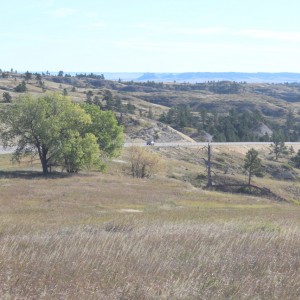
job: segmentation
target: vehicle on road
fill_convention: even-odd
[[[146,145],[150,145],[153,146],[154,145],[154,141],[152,140],[148,140],[146,143]]]

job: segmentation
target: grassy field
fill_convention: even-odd
[[[205,170],[192,160],[187,159],[179,161],[174,158],[193,157],[186,151],[162,153],[166,160],[166,170],[155,178],[144,180],[134,179],[125,174],[124,168],[127,157],[124,152],[121,162],[112,164],[108,173],[84,173],[73,176],[58,174],[49,178],[43,178],[33,165],[10,165],[7,154],[0,156],[1,171],[0,178],[0,299],[7,299],[300,299],[300,206],[294,204],[240,194],[229,194],[203,190],[182,179],[182,173]],[[297,182],[276,181],[265,177],[264,182],[281,191],[298,186]]]
[[[224,193],[202,189],[206,182],[204,161],[206,154],[202,149],[174,148],[153,148],[162,158],[164,167],[155,178],[144,180],[133,179],[125,172],[129,156],[125,151],[119,160],[110,164],[107,174],[88,172],[72,176],[60,173],[46,178],[42,177],[36,162],[9,163],[9,155],[0,155],[0,299],[209,299],[300,299],[300,171],[288,165],[288,158],[281,158],[276,162],[270,158],[268,147],[257,147],[266,172],[263,178],[253,178],[253,184],[270,189],[274,194],[285,200],[280,202],[272,198],[264,198],[241,194]],[[179,92],[163,91],[149,94],[144,92],[113,92],[114,96],[119,95],[124,103],[132,103],[137,107],[135,119],[142,119],[147,115],[150,105],[155,118],[168,108],[162,105],[153,105],[145,101],[153,99],[162,104],[170,98],[173,104],[193,101],[204,107],[227,110],[232,107],[263,108],[267,111],[284,113],[291,107],[295,113],[299,110],[299,103],[288,103],[269,96],[245,92],[241,95],[215,95],[204,92]],[[246,176],[243,172],[243,159],[249,147],[214,147],[212,163],[215,183],[227,181],[246,183]],[[60,92],[65,88],[74,101],[82,102],[91,88],[96,95],[103,93],[103,88],[95,89],[89,86],[77,87],[73,93],[70,85],[45,80],[46,90]],[[16,102],[19,95],[12,90],[23,79],[17,78],[0,79],[0,93],[8,90]],[[29,93],[38,94],[43,92],[34,79],[27,85]],[[292,176],[292,180],[276,179],[277,174]],[[133,121],[132,130],[138,127]],[[151,120],[144,118],[145,124]]]

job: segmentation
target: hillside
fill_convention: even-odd
[[[289,112],[293,112],[293,128],[290,128],[286,139],[293,141],[299,139],[298,135],[300,120],[299,116],[300,108],[300,85],[295,83],[285,84],[253,83],[240,83],[228,81],[211,81],[204,83],[189,84],[185,83],[166,83],[150,81],[142,82],[105,80],[102,76],[93,74],[87,75],[86,74],[58,76],[44,74],[38,79],[33,74],[26,84],[29,93],[36,94],[52,91],[61,93],[66,92],[75,102],[94,101],[105,109],[107,104],[106,98],[108,94],[119,106],[110,108],[115,110],[116,114],[125,127],[128,141],[133,140],[146,140],[150,138],[162,141],[197,139],[201,140],[204,135],[214,136],[215,140],[230,139],[230,137],[223,137],[222,126],[214,123],[214,127],[218,126],[221,128],[212,128],[207,125],[215,118],[215,114],[219,114],[219,118],[228,115],[228,112],[233,110],[240,114],[247,112],[261,112],[262,119],[250,129],[251,133],[249,139],[253,138],[258,139],[260,128],[265,128],[265,132],[269,133],[283,126],[286,122]],[[168,113],[169,109],[173,107],[182,107],[187,106],[193,117],[193,122],[182,127],[169,123],[161,124],[161,116]],[[14,102],[22,93],[15,92],[15,87],[23,81],[25,75],[12,73],[3,73],[5,78],[0,78],[0,95],[8,91]],[[203,112],[207,112],[207,120],[202,120]],[[178,135],[173,129],[181,131]],[[206,126],[199,125],[206,122]],[[167,125],[172,126],[169,131]],[[187,134],[189,138],[182,135]]]

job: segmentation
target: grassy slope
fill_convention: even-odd
[[[42,299],[234,299],[299,299],[300,259],[300,207],[256,197],[205,191],[194,187],[188,182],[171,178],[175,173],[179,177],[188,172],[204,171],[203,165],[195,164],[199,150],[174,150],[161,153],[165,161],[165,170],[156,178],[148,180],[132,179],[124,174],[124,163],[113,163],[108,174],[88,173],[69,177],[63,176],[44,179],[34,172],[35,166],[29,167],[24,164],[20,166],[9,164],[7,155],[0,156],[2,169],[0,176],[0,294],[3,298]],[[215,149],[216,154],[225,152],[237,161],[245,149]],[[286,187],[299,183],[276,181],[266,178],[263,182]],[[129,154],[125,152],[121,160],[126,161]],[[12,172],[17,169],[24,172]]]

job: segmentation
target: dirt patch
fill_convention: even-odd
[[[121,209],[118,211],[122,212],[137,213],[143,212],[141,210],[133,209]]]

